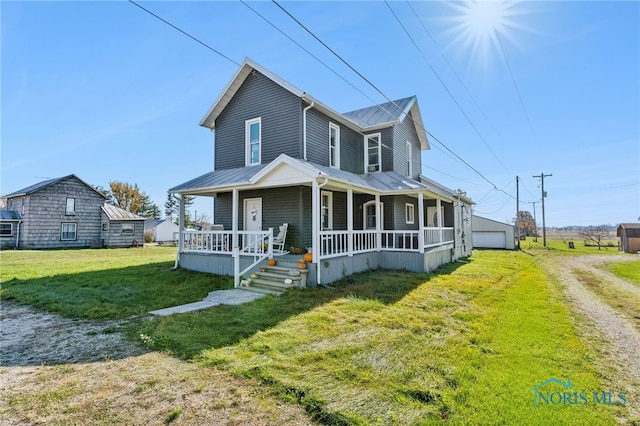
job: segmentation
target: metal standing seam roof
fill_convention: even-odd
[[[342,114],[354,121],[364,128],[377,125],[402,121],[416,100],[415,96],[368,107],[344,113]]]
[[[2,209],[4,210],[0,210],[0,220],[9,221],[18,221],[22,220],[21,216],[20,215],[17,211],[10,210],[6,210]]]
[[[289,162],[308,169],[310,175],[316,174],[338,182],[349,184],[373,191],[382,193],[413,192],[421,190],[428,191],[447,197],[453,197],[453,193],[447,194],[439,188],[414,180],[394,171],[388,172],[380,172],[365,174],[356,174],[342,170],[302,160],[292,158],[283,154],[278,158],[269,164],[233,169],[229,169],[210,172],[170,189],[169,192],[185,192],[207,190],[228,190],[232,187],[237,186],[252,185],[251,179],[259,173],[266,167]]]
[[[102,209],[107,216],[109,220],[125,220],[123,221],[130,220],[145,220],[145,218],[137,215],[133,213],[129,212],[114,205],[106,203],[103,203]]]

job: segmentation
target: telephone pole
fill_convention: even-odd
[[[542,173],[539,175],[535,175],[532,177],[536,178],[540,178],[541,180],[542,206],[542,210],[543,232],[543,246],[545,247],[547,246],[546,239],[546,234],[545,211],[545,207],[544,198],[545,200],[547,194],[544,190],[544,178],[552,176],[552,174],[546,174]]]
[[[537,226],[536,211],[535,204],[539,202],[538,201],[528,202],[533,205],[534,213],[534,240],[535,242],[539,241],[537,239]]]
[[[516,225],[517,241],[517,245],[519,251],[520,249],[520,236],[519,215],[519,176],[516,176]]]

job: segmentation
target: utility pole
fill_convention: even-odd
[[[545,207],[544,198],[545,200],[547,194],[544,190],[544,178],[552,176],[552,174],[544,175],[546,174],[542,173],[539,175],[535,175],[532,177],[536,178],[540,178],[541,180],[542,205],[542,209],[543,231],[543,244],[545,248],[547,246],[546,239],[546,234],[545,211]]]
[[[520,249],[520,236],[519,215],[519,176],[516,176],[516,225],[517,241],[517,245],[519,251]]]
[[[535,202],[530,202],[528,203],[533,204],[534,214],[534,233],[535,231],[534,237],[534,241],[537,242],[537,232],[538,234],[537,227],[536,211],[535,204],[539,202],[537,201],[533,201]]]

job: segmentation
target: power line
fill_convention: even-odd
[[[506,167],[496,154],[482,135],[471,119],[451,92],[435,69],[429,62],[422,50],[407,29],[398,16],[392,8],[387,0],[384,1],[386,5],[416,49],[420,54],[422,58],[450,97],[478,136],[483,142],[487,148],[504,169],[507,171]]]
[[[193,36],[171,23],[169,22],[132,0],[127,0],[131,3],[161,21],[178,31],[217,54],[227,60],[240,67],[240,64],[224,54]]]

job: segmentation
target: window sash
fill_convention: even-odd
[[[11,223],[3,223],[1,224],[0,225],[0,235],[3,236],[13,236],[13,224]]]
[[[410,203],[406,203],[405,206],[405,211],[406,223],[409,224],[414,224],[415,222],[415,207],[414,205]]]
[[[333,230],[333,193],[328,191],[321,191],[321,230]]]
[[[340,168],[340,127],[332,123],[329,123],[329,163],[330,167]]]
[[[61,240],[69,241],[70,240],[76,240],[77,238],[77,224],[75,223],[62,223],[61,226]]]
[[[366,163],[365,172],[376,171],[381,171],[381,137],[380,133],[376,133],[378,134],[366,135],[365,136],[366,141],[365,145],[366,149],[365,161]]]
[[[261,164],[261,118],[255,118],[257,119],[247,120],[245,123],[246,157],[246,165]]]
[[[75,198],[67,198],[66,201],[66,205],[65,214],[68,215],[75,215]]]
[[[406,149],[407,169],[407,176],[409,177],[413,177],[413,173],[412,154],[412,148],[411,144],[408,140],[406,143]]]

